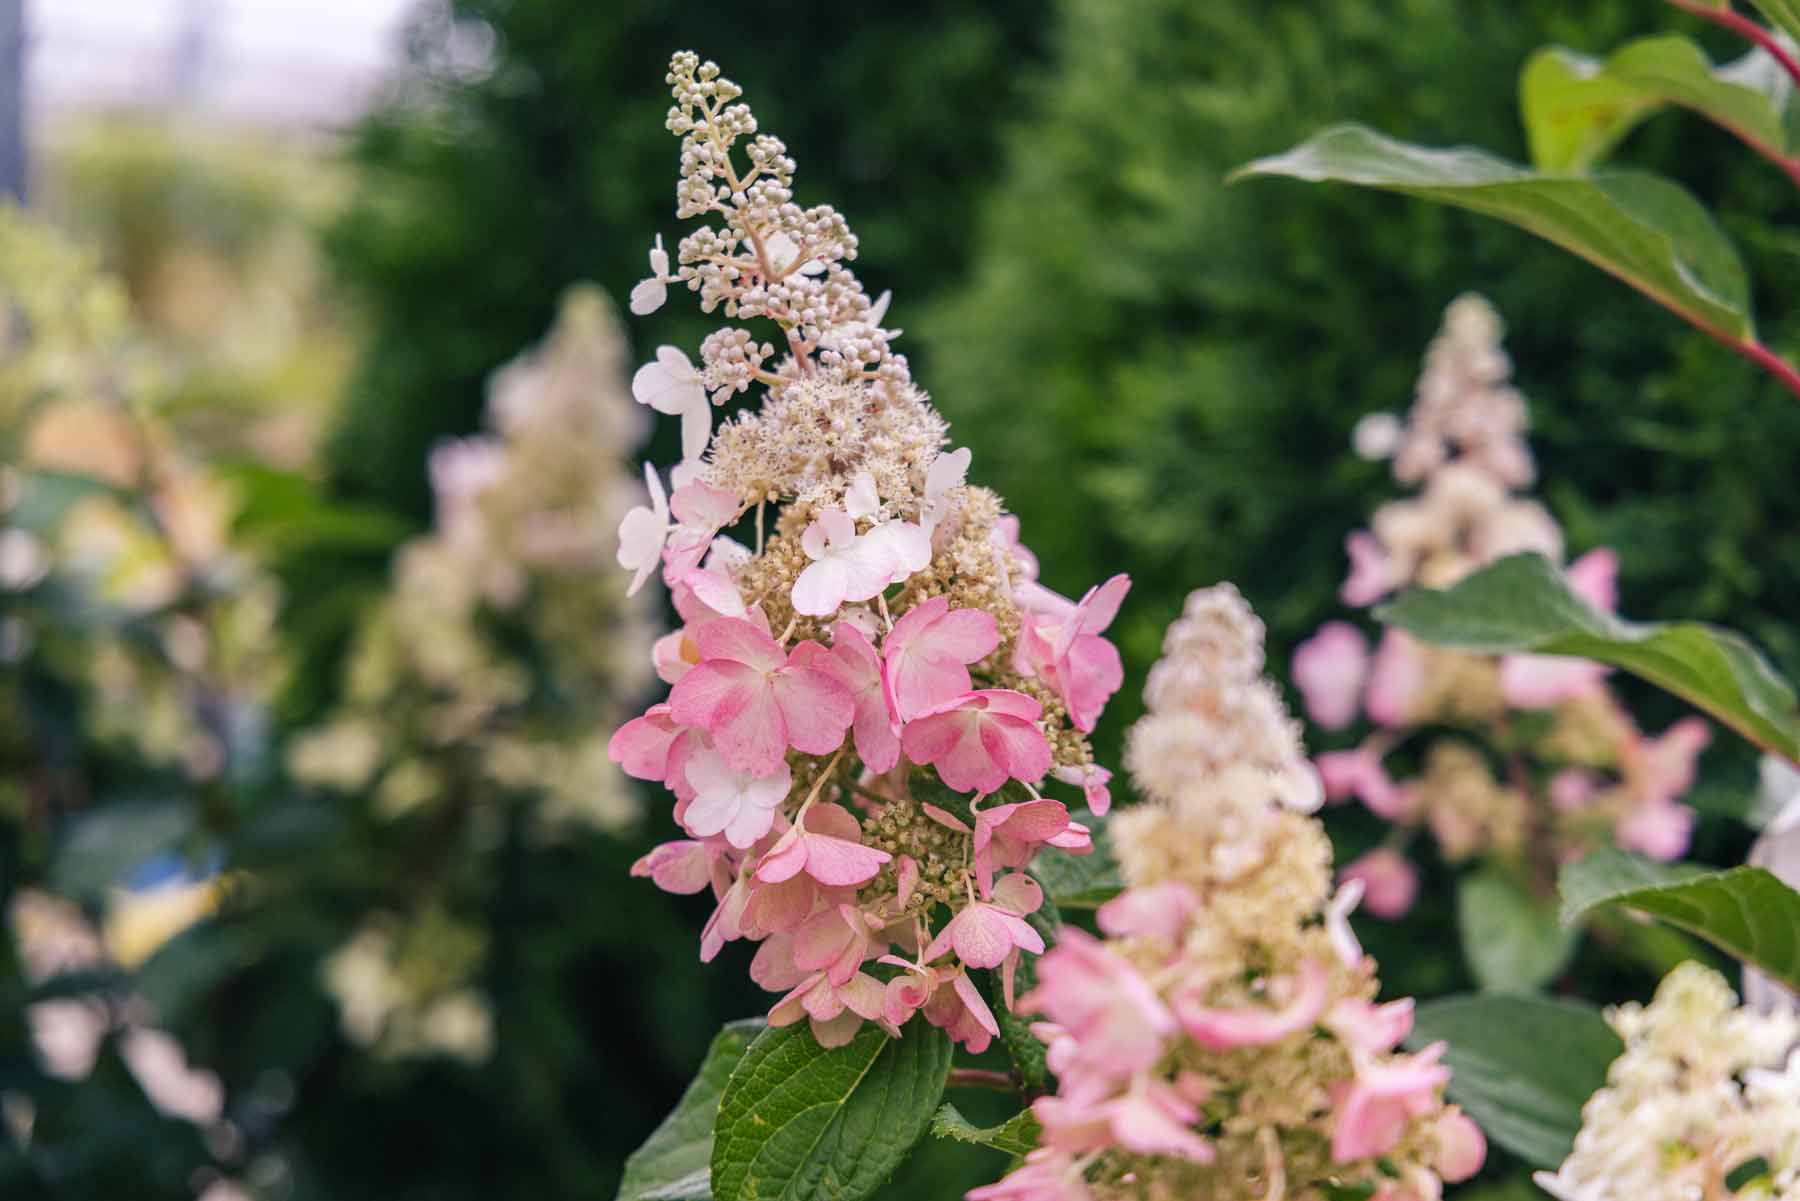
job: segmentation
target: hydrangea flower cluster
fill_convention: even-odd
[[[1608,1021],[1625,1042],[1625,1050],[1608,1071],[1608,1085],[1588,1100],[1573,1151],[1557,1173],[1538,1172],[1536,1184],[1561,1201],[1689,1201],[1734,1198],[1785,1201],[1800,1198],[1800,1038],[1800,1021],[1787,1008],[1766,1016],[1741,1006],[1720,974],[1689,961],[1666,976],[1650,1005],[1627,1004],[1608,1012]]]
[[[1377,1004],[1375,967],[1347,926],[1362,886],[1351,882],[1332,895],[1330,842],[1312,812],[1320,789],[1273,684],[1263,677],[1262,626],[1233,587],[1222,585],[1192,593],[1145,690],[1149,713],[1131,732],[1128,766],[1148,802],[1119,814],[1109,824],[1127,889],[1097,912],[1103,940],[1068,927],[1037,965],[1037,986],[1019,1000],[1021,1009],[1045,1017],[1032,1031],[1045,1041],[1058,1090],[1032,1105],[1043,1132],[1039,1147],[1007,1178],[969,1193],[972,1201],[1175,1201],[1180,1198],[1321,1200],[1354,1192],[1384,1201],[1437,1201],[1443,1182],[1472,1176],[1485,1159],[1485,1138],[1468,1118],[1443,1102],[1442,1043],[1408,1054],[1396,1049],[1412,1028],[1411,1000]]]
[[[1683,719],[1657,738],[1643,735],[1606,686],[1606,668],[1583,660],[1524,655],[1484,656],[1426,646],[1391,627],[1372,653],[1362,632],[1345,621],[1330,621],[1296,651],[1291,670],[1313,722],[1328,730],[1346,729],[1362,714],[1377,728],[1358,748],[1321,753],[1317,761],[1330,800],[1355,798],[1395,826],[1392,838],[1345,870],[1365,884],[1370,913],[1396,918],[1410,909],[1418,889],[1417,872],[1402,852],[1416,830],[1428,829],[1451,862],[1481,856],[1519,867],[1534,881],[1552,880],[1557,862],[1608,842],[1663,860],[1679,858],[1689,842],[1694,812],[1678,800],[1693,783],[1696,757],[1711,737],[1703,720]],[[1347,538],[1351,569],[1340,596],[1360,608],[1407,587],[1443,588],[1504,555],[1533,550],[1561,563],[1563,532],[1542,504],[1520,493],[1534,481],[1524,399],[1511,385],[1499,317],[1487,302],[1471,294],[1453,301],[1426,358],[1413,406],[1404,423],[1388,413],[1365,418],[1355,433],[1356,450],[1367,458],[1391,458],[1396,481],[1420,489],[1416,496],[1382,505],[1370,526]],[[1600,547],[1567,567],[1568,582],[1591,604],[1610,612],[1616,604],[1617,555]],[[1397,752],[1418,765],[1414,779],[1395,781],[1388,762]]]
[[[551,824],[572,820],[617,829],[640,816],[633,790],[607,757],[604,732],[625,715],[615,697],[634,695],[650,678],[644,657],[656,634],[645,603],[620,600],[600,568],[611,555],[613,530],[633,498],[620,448],[640,442],[648,422],[625,395],[626,352],[617,320],[604,296],[590,287],[571,289],[546,340],[495,373],[489,384],[487,434],[446,442],[434,450],[429,467],[437,505],[436,530],[400,548],[391,591],[360,633],[342,711],[292,744],[289,765],[300,779],[353,792],[372,790],[383,813],[392,818],[459,792],[458,774],[477,774],[487,790],[542,795],[541,817]],[[542,703],[545,675],[555,702]]]
[[[887,297],[871,302],[850,268],[858,242],[833,208],[796,206],[790,191],[795,165],[713,65],[681,52],[671,62],[669,129],[682,138],[678,215],[717,219],[680,240],[674,269],[659,237],[631,308],[648,314],[684,284],[708,311],[774,323],[775,342],[728,325],[703,341],[700,366],[666,345],[632,382],[638,401],[682,420],[684,460],[671,471],[672,493],[646,465],[650,499],[620,524],[619,563],[635,573],[633,592],[659,569],[684,625],[656,644],[654,664],[671,693],[613,735],[611,753],[630,775],[668,786],[685,839],[659,846],[633,869],[671,892],[712,891],[718,904],[701,937],[703,960],[734,938],[760,941],[751,975],[780,997],[769,1014],[777,1026],[808,1019],[821,1044],[842,1045],[868,1020],[895,1032],[916,1012],[979,1052],[999,1031],[970,969],[997,969],[1008,996],[1021,955],[1045,948],[1028,918],[1043,904],[1039,886],[1022,870],[1042,846],[1087,852],[1089,831],[1039,788],[1052,776],[1106,812],[1108,772],[1094,764],[1086,736],[1123,678],[1119,654],[1103,636],[1129,586],[1119,575],[1072,601],[1036,583],[1037,565],[994,493],[965,483],[970,452],[946,449],[946,427],[891,346],[899,331],[884,326]],[[713,430],[711,409],[758,384],[763,401]],[[753,528],[748,546],[724,534],[742,520]]]

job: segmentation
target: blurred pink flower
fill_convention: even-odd
[[[1354,607],[1362,607],[1374,603],[1392,588],[1392,568],[1390,559],[1378,540],[1370,532],[1359,530],[1351,533],[1346,540],[1346,550],[1351,563],[1350,573],[1340,590],[1340,597],[1344,603]]]
[[[1309,1029],[1317,1022],[1326,1002],[1329,979],[1325,966],[1311,958],[1302,963],[1298,976],[1286,981],[1291,994],[1280,1008],[1249,1006],[1230,1008],[1207,1008],[1178,999],[1174,1007],[1177,1020],[1184,1031],[1199,1045],[1214,1050],[1270,1044]]]
[[[1366,639],[1359,630],[1345,622],[1333,621],[1322,626],[1315,635],[1296,650],[1292,664],[1292,674],[1296,685],[1302,692],[1309,717],[1317,724],[1327,729],[1342,729],[1355,719],[1361,693],[1369,671],[1370,658]]]
[[[1416,867],[1398,851],[1379,846],[1345,867],[1340,874],[1340,880],[1360,880],[1364,887],[1364,903],[1368,912],[1377,917],[1391,920],[1401,918],[1412,908],[1419,891],[1419,876]]]
[[[1393,1148],[1411,1121],[1431,1111],[1439,1091],[1450,1078],[1450,1069],[1438,1063],[1447,1047],[1440,1041],[1416,1055],[1397,1057],[1387,1062],[1365,1061],[1358,1064],[1356,1077],[1339,1102],[1332,1137],[1332,1156],[1336,1162],[1347,1163],[1383,1155]]]

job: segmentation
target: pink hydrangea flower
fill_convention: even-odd
[[[1071,1036],[1070,1061],[1062,1064],[1058,1074],[1076,1077],[1089,1073],[1108,1079],[1122,1078],[1157,1061],[1177,1027],[1173,1015],[1138,971],[1091,936],[1073,926],[1064,926],[1055,945],[1038,961],[1036,989],[1019,999],[1021,1011],[1042,1013]]]
[[[703,660],[672,687],[669,704],[675,721],[705,730],[726,762],[738,770],[757,776],[771,775],[789,747],[811,754],[827,754],[837,749],[854,719],[855,705],[848,691],[833,677],[803,664],[809,652],[786,653],[772,637],[745,620],[723,619],[704,626],[694,636]]]
[[[1397,726],[1406,723],[1408,711],[1423,681],[1426,657],[1418,643],[1401,631],[1390,626],[1384,633],[1373,660],[1363,706],[1370,719],[1384,726]]]
[[[1418,895],[1420,883],[1417,869],[1407,858],[1391,848],[1378,847],[1355,860],[1341,871],[1339,879],[1360,881],[1364,887],[1363,899],[1368,911],[1376,917],[1392,920],[1402,917],[1411,909]]]
[[[976,811],[973,832],[973,856],[978,885],[983,895],[987,895],[996,868],[1022,867],[1029,863],[1040,847],[1068,831],[1071,825],[1067,808],[1057,801],[1038,800],[998,805]],[[1037,909],[1035,903],[1027,913]]]
[[[1355,998],[1347,998],[1334,1005],[1326,1015],[1325,1023],[1346,1045],[1370,1055],[1385,1054],[1398,1046],[1410,1032],[1413,1027],[1415,1004],[1412,998],[1405,998],[1382,1005]]]
[[[1141,1154],[1174,1156],[1200,1163],[1211,1162],[1215,1154],[1212,1146],[1190,1128],[1199,1116],[1197,1108],[1166,1082],[1140,1077],[1129,1092],[1103,1101],[1089,1101],[1058,1094],[1037,1099],[1032,1108],[1043,1129],[1044,1145],[1076,1156],[1116,1145]]]
[[[1367,606],[1378,600],[1392,588],[1393,569],[1390,559],[1378,540],[1370,532],[1360,530],[1351,533],[1346,540],[1346,551],[1351,563],[1350,574],[1340,589],[1340,597],[1345,604],[1355,607]]]
[[[1036,723],[1043,710],[1036,700],[1012,690],[982,690],[968,693],[927,710],[906,724],[901,735],[904,752],[913,762],[935,766],[945,785],[957,792],[993,793],[1010,778],[1031,783],[1042,778],[1051,767],[1051,750],[1047,739]]]
[[[1458,1183],[1471,1178],[1478,1173],[1486,1160],[1487,1144],[1484,1133],[1476,1123],[1458,1109],[1450,1108],[1436,1122],[1438,1148],[1433,1165],[1438,1175],[1446,1182]]]
[[[951,610],[947,597],[928,598],[911,609],[894,624],[883,645],[892,711],[902,723],[970,691],[972,683],[967,667],[992,653],[1001,640],[996,620],[987,612],[970,608]]]
[[[649,877],[663,891],[678,894],[691,894],[700,892],[713,882],[713,865],[718,860],[703,841],[680,840],[660,844],[635,862],[630,870],[632,877]]]
[[[816,804],[776,842],[760,861],[755,874],[758,882],[781,883],[803,871],[821,884],[839,886],[862,884],[873,877],[893,857],[887,852],[860,845],[861,829],[853,815],[836,804]]]
[[[1128,889],[1099,907],[1095,918],[1103,933],[1113,938],[1150,937],[1172,945],[1177,944],[1191,917],[1199,908],[1200,901],[1191,888],[1178,881],[1165,881],[1152,885]]]
[[[1063,783],[1079,787],[1083,790],[1084,800],[1090,811],[1097,816],[1105,816],[1109,811],[1111,802],[1110,783],[1112,776],[1111,771],[1095,763],[1076,765],[1064,765],[1054,768],[1051,773],[1053,777]]]
[[[1112,623],[1131,584],[1128,575],[1120,574],[1089,590],[1067,614],[1039,613],[1025,618],[1016,646],[1015,665],[1022,673],[1035,675],[1053,687],[1067,709],[1072,723],[1080,730],[1091,732],[1104,705],[1123,683],[1123,667],[1117,648],[1100,636]]]
[[[1614,837],[1620,847],[1641,853],[1653,859],[1666,862],[1679,859],[1686,851],[1691,839],[1696,814],[1689,806],[1670,801],[1653,801],[1635,807],[1614,826]]]
[[[854,706],[853,737],[857,755],[871,772],[884,773],[896,766],[900,755],[900,727],[889,701],[883,663],[868,637],[854,623],[839,621],[832,632],[833,644],[830,652],[814,643],[802,644],[796,661],[834,677],[851,696]]]
[[[1353,796],[1361,800],[1372,812],[1390,821],[1400,820],[1409,814],[1410,799],[1405,790],[1391,781],[1376,750],[1365,747],[1352,750],[1320,753],[1314,761],[1327,799],[1340,802]]]
[[[1261,1007],[1207,1008],[1179,998],[1175,1005],[1175,1016],[1184,1031],[1199,1045],[1215,1050],[1271,1044],[1311,1028],[1317,1022],[1326,1002],[1329,978],[1325,965],[1310,959],[1303,963],[1298,976],[1288,982],[1291,995],[1279,1009]]]
[[[999,1034],[998,1024],[991,1010],[966,972],[959,970],[947,977],[940,973],[938,977],[939,982],[923,1008],[927,1021],[945,1030],[952,1040],[965,1046],[970,1053],[978,1054],[985,1050]]]
[[[780,1027],[808,1018],[813,1035],[821,1046],[829,1048],[848,1044],[865,1020],[878,1021],[882,1019],[883,984],[872,976],[859,972],[842,984],[834,984],[823,971],[809,977],[779,1001],[769,1012],[768,1021],[771,1026]]]
[[[937,959],[953,949],[958,959],[967,967],[994,968],[1017,956],[1020,949],[1041,955],[1045,945],[1040,935],[1022,917],[1042,905],[1042,892],[1029,877],[1013,873],[997,883],[993,902],[972,901],[957,912],[925,950],[922,957],[928,961]]]
[[[1429,1112],[1436,1103],[1438,1092],[1450,1079],[1450,1069],[1438,1063],[1448,1046],[1440,1041],[1414,1056],[1401,1056],[1385,1062],[1366,1061],[1358,1065],[1356,1077],[1338,1104],[1332,1139],[1332,1159],[1344,1163],[1383,1155],[1395,1146],[1409,1122]]]
[[[1315,635],[1296,650],[1291,667],[1295,683],[1302,692],[1308,714],[1315,723],[1327,729],[1342,729],[1356,717],[1361,692],[1368,674],[1370,658],[1366,639],[1359,630],[1344,621],[1327,622]]]

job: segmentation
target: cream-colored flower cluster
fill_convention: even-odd
[[[440,446],[430,463],[438,508],[436,530],[400,549],[390,594],[368,622],[352,657],[347,708],[326,725],[295,741],[289,764],[303,779],[349,791],[372,786],[387,814],[443,802],[474,778],[487,787],[544,796],[543,816],[615,827],[636,819],[636,800],[605,752],[606,732],[650,676],[645,661],[654,630],[644,602],[619,599],[608,569],[615,529],[634,492],[620,454],[644,435],[643,415],[625,394],[623,337],[604,297],[590,288],[571,291],[546,342],[496,373],[489,387],[489,433]],[[559,703],[536,704],[545,673]],[[541,663],[519,653],[521,644],[541,652]]]
[[[1689,961],[1666,976],[1650,1005],[1625,1004],[1610,1012],[1607,1019],[1625,1042],[1625,1051],[1610,1067],[1607,1086],[1588,1100],[1572,1154],[1556,1173],[1538,1173],[1537,1184],[1561,1201],[1796,1201],[1800,1196],[1800,1021],[1787,1009],[1767,1016],[1742,1006],[1718,972]]]
[[[1038,987],[1019,1004],[1048,1018],[1032,1028],[1047,1041],[1058,1092],[1034,1104],[1044,1138],[1016,1173],[970,1194],[974,1201],[1175,1201],[1185,1199],[1318,1201],[1352,1192],[1386,1201],[1437,1201],[1443,1181],[1471,1176],[1486,1154],[1481,1132],[1443,1098],[1442,1045],[1408,1055],[1396,1049],[1411,1027],[1411,1001],[1376,1005],[1376,964],[1362,952],[1346,922],[1360,888],[1332,895],[1330,842],[1311,812],[1321,797],[1291,720],[1263,674],[1262,626],[1233,587],[1222,585],[1191,594],[1146,688],[1150,713],[1132,730],[1130,762],[1147,803],[1118,814],[1109,826],[1128,889],[1098,912],[1103,942],[1069,929],[1039,965]]]

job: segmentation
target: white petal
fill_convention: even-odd
[[[681,413],[690,408],[705,406],[707,402],[705,392],[697,377],[684,378],[671,373],[661,362],[643,365],[634,375],[632,385],[634,399],[662,413],[672,415]]]
[[[649,262],[652,274],[660,280],[668,275],[669,269],[669,257],[663,245],[663,240],[660,234],[655,235],[654,245],[649,254]]]
[[[698,403],[681,410],[681,423],[683,455],[685,461],[696,462],[704,455],[710,442],[711,432],[711,410],[702,391],[695,387],[700,399]]]
[[[868,311],[864,319],[868,325],[878,327],[885,318],[892,296],[891,290],[884,290]]]
[[[927,472],[925,492],[928,503],[941,499],[945,494],[964,483],[972,456],[970,449],[965,447],[936,456]]]
[[[691,362],[685,354],[676,347],[664,345],[657,349],[657,361],[672,375],[679,379],[689,379],[697,381],[699,377]]]
[[[653,510],[658,517],[667,520],[669,512],[666,496],[659,477],[650,463],[646,462],[644,468],[646,483],[650,495]]]
[[[845,498],[845,508],[851,517],[870,517],[878,510],[880,503],[878,494],[872,473],[866,470],[858,473],[853,480]]]
[[[671,470],[671,482],[673,487],[678,490],[694,482],[701,481],[706,465],[697,459],[682,461]]]
[[[667,285],[658,278],[652,277],[641,280],[631,291],[629,301],[629,310],[634,315],[645,316],[655,312],[667,301]]]
[[[620,566],[630,569],[637,569],[647,562],[653,563],[659,556],[669,528],[668,524],[650,509],[640,506],[629,510],[620,523],[618,530],[620,544],[617,556]]]
[[[801,574],[793,586],[791,596],[795,611],[807,616],[824,617],[833,614],[844,602],[849,573],[847,565],[834,556],[811,563]]]

